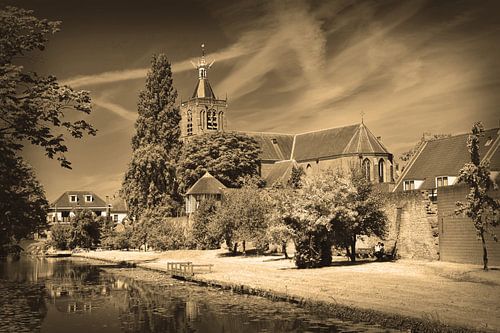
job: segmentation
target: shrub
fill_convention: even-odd
[[[69,249],[71,240],[71,226],[67,225],[58,224],[54,224],[50,229],[51,233],[51,239],[47,243],[57,249],[64,250]]]
[[[212,199],[208,199],[201,202],[197,210],[193,216],[194,223],[191,232],[192,237],[196,247],[200,249],[214,249],[219,248],[220,243],[220,239],[211,229],[210,220],[217,208],[217,201]]]

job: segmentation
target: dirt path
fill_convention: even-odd
[[[482,271],[480,266],[436,262],[414,261],[382,262],[372,262],[349,265],[342,259],[337,260],[334,266],[320,269],[306,270],[295,269],[292,261],[277,257],[226,257],[221,250],[215,251],[172,251],[160,253],[150,252],[105,251],[101,252],[87,252],[78,255],[90,258],[117,261],[133,261],[144,267],[162,270],[168,261],[191,261],[196,264],[214,264],[213,273],[195,275],[197,280],[239,285],[291,295],[301,298],[363,309],[369,309],[391,314],[395,314],[434,321],[449,325],[454,325],[489,331],[500,331],[500,270]]]

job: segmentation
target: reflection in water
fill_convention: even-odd
[[[257,297],[237,295],[226,292],[204,288],[171,279],[162,278],[152,283],[141,282],[115,274],[120,272],[108,266],[106,270],[102,270],[103,266],[92,264],[82,259],[41,259],[23,257],[19,262],[0,262],[0,331],[25,332],[37,331],[46,332],[217,332],[356,332],[377,332],[388,331],[377,327],[342,322],[331,318],[326,318],[314,315],[305,310],[284,302],[274,302]]]

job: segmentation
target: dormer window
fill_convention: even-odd
[[[93,196],[91,195],[85,195],[85,202],[93,202]]]
[[[75,203],[79,200],[78,199],[77,195],[69,195],[69,201],[73,203]]]
[[[436,177],[436,187],[439,187],[448,186],[448,177],[446,176],[439,176],[441,177]]]

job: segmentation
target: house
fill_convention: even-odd
[[[50,223],[59,222],[70,222],[71,217],[74,216],[77,210],[86,209],[90,210],[98,216],[108,216],[109,212],[109,208],[105,201],[98,196],[94,192],[88,191],[66,191],[60,196],[50,205],[47,217]]]
[[[221,200],[223,192],[226,187],[218,180],[214,177],[207,171],[185,194],[185,200],[186,212],[188,215],[195,212],[203,200],[210,199]]]
[[[115,223],[123,223],[128,217],[128,211],[126,203],[124,199],[119,196],[115,195],[109,200],[108,205],[108,206],[110,210],[110,215],[112,219]]]
[[[261,177],[265,179],[269,176],[273,179],[283,177],[276,174],[280,171],[287,172],[283,165],[277,162],[294,161],[305,170],[307,175],[312,175],[330,168],[346,171],[353,166],[363,167],[366,177],[375,183],[384,183],[388,189],[393,182],[393,156],[381,142],[380,137],[376,137],[363,122],[357,124],[297,134],[237,131],[248,135],[256,140],[260,147]],[[181,102],[180,108],[181,114],[181,136],[184,141],[193,136],[216,132],[227,131],[227,99],[217,98],[209,82],[207,74],[213,63],[209,63],[205,57],[204,45],[202,45],[202,56],[195,66],[198,73],[198,82],[190,99]]]
[[[407,166],[396,183],[393,191],[404,191],[419,190],[428,194],[431,200],[436,200],[439,188],[456,184],[460,169],[467,163],[470,162],[470,154],[467,147],[468,134],[462,134],[449,137],[425,142],[409,162]],[[498,149],[500,141],[499,134],[499,128],[494,128],[485,131],[479,142],[479,153],[483,161],[489,161],[493,177],[497,177],[500,170],[500,153]]]

